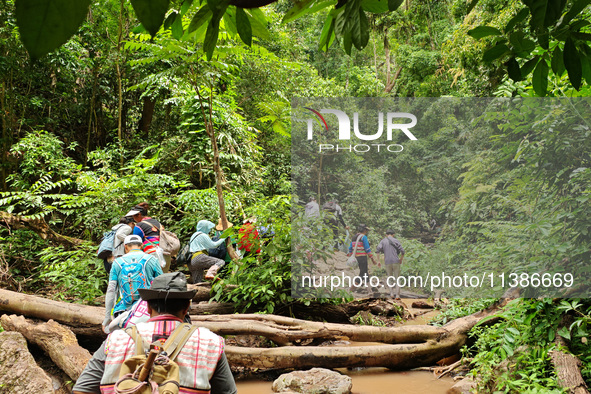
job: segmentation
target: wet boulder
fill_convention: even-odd
[[[28,350],[27,343],[22,334],[15,332],[0,332],[0,385],[3,389],[3,392],[16,393],[53,393],[54,391],[52,380],[36,363],[33,357]]]
[[[322,368],[315,368],[305,371],[296,371],[282,375],[274,381],[272,388],[274,392],[281,393],[333,394],[350,394],[352,389],[352,381],[350,377],[341,374],[337,372]]]
[[[447,394],[469,394],[473,392],[473,391],[476,387],[477,386],[475,382],[469,378],[465,378],[459,381],[447,391]]]

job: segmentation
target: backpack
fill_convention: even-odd
[[[140,299],[138,289],[143,288],[149,288],[150,284],[147,279],[147,276],[145,272],[145,262],[153,256],[147,255],[138,261],[134,259],[130,262],[121,265],[120,277],[121,297],[122,300],[125,305],[130,306],[135,302]]]
[[[333,213],[337,211],[337,203],[334,201],[328,201],[323,204],[323,209],[330,212],[334,212]]]
[[[136,346],[135,355],[125,360],[121,367],[118,380],[114,388],[114,393],[150,394],[154,393],[167,394],[179,394],[180,374],[179,367],[175,360],[177,356],[197,327],[187,323],[181,323],[164,343],[158,340],[151,344],[147,353],[143,339],[135,326],[126,328],[125,332],[132,338]]]
[[[192,254],[190,251],[190,243],[193,241],[194,237],[198,236],[202,232],[198,232],[193,235],[190,240],[182,249],[178,254],[176,258],[176,262],[177,266],[182,266],[190,263]]]
[[[159,245],[163,250],[165,254],[168,254],[175,257],[178,253],[180,248],[180,242],[177,236],[173,233],[169,231],[165,230],[161,230],[160,234],[160,238]]]
[[[227,251],[226,243],[222,242],[221,244],[214,248],[212,248],[208,249],[208,254],[209,256],[225,260],[226,255]],[[212,241],[216,241],[220,239],[219,236],[212,237]]]
[[[117,231],[121,226],[125,226],[127,224],[120,224],[109,231],[104,233],[100,243],[97,252],[97,257],[104,260],[112,256],[114,249],[120,245],[115,246],[115,242],[116,240],[115,236]]]

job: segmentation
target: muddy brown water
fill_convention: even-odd
[[[357,371],[352,371],[345,369],[335,369],[338,371],[351,377],[353,382],[352,393],[355,394],[427,394],[445,394],[454,384],[453,379],[446,377],[438,379],[431,372],[425,371],[412,371],[394,372],[390,371],[385,368],[368,368]],[[272,394],[272,382],[256,381],[239,381],[237,384],[238,394]]]
[[[437,379],[432,372],[424,371],[391,371],[386,368],[367,368],[350,370],[346,368],[337,368],[335,370],[352,378],[353,385],[352,394],[408,394],[445,394],[454,384],[453,378],[448,377]],[[272,394],[272,382],[256,380],[237,381],[238,394]],[[440,312],[438,311],[429,311],[418,316],[413,320],[402,323],[402,325],[409,325],[426,324]],[[409,307],[414,300],[403,300]],[[422,313],[418,310],[410,310],[414,313]],[[356,347],[365,343],[355,343]],[[375,343],[367,343],[367,345],[375,345]]]

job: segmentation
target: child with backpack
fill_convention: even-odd
[[[157,259],[153,256],[142,251],[142,241],[140,237],[136,235],[128,235],[124,241],[124,248],[126,253],[122,256],[114,260],[110,273],[109,282],[105,299],[105,318],[103,322],[103,330],[107,333],[109,323],[120,314],[131,309],[140,298],[138,290],[142,288],[149,288],[153,279],[162,274],[162,269]]]

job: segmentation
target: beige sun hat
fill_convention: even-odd
[[[218,221],[218,223],[215,227],[215,230],[219,231],[223,231],[224,230],[223,227],[221,217]],[[229,221],[227,221],[227,228],[229,228],[233,227],[233,223]]]

